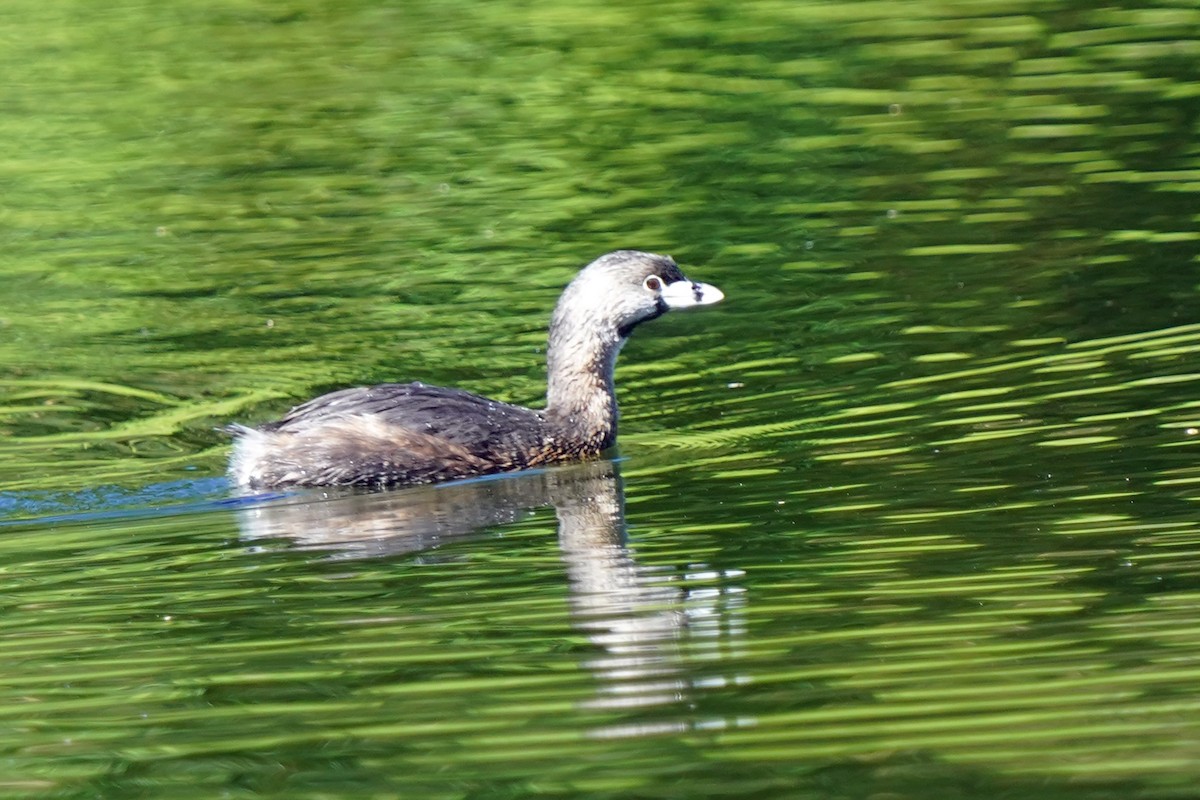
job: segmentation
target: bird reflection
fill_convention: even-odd
[[[691,702],[697,687],[728,683],[726,678],[701,677],[684,662],[717,661],[734,654],[742,637],[742,591],[734,582],[739,571],[714,571],[699,563],[657,568],[640,565],[627,542],[622,484],[613,461],[596,461],[554,469],[389,492],[297,495],[240,510],[240,520],[245,537],[252,540],[285,539],[298,547],[333,551],[338,558],[366,558],[385,555],[426,553],[446,543],[477,535],[488,527],[513,522],[541,507],[553,506],[558,522],[558,539],[570,589],[572,624],[598,648],[583,664],[598,680],[600,688],[588,707],[622,709]],[[660,722],[600,730],[599,735],[636,735],[690,727],[694,724]]]

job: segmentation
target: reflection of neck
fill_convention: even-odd
[[[673,703],[687,699],[689,689],[683,679],[677,642],[687,621],[680,604],[682,596],[678,585],[640,567],[625,543],[623,497],[619,478],[612,473],[612,462],[594,462],[598,477],[580,481],[575,489],[555,500],[560,549],[569,579],[572,616],[575,627],[602,649],[584,663],[600,680],[597,697],[586,705],[603,708],[625,708]]]
[[[615,442],[618,412],[614,386],[614,371],[616,358],[624,340],[613,327],[589,318],[581,319],[562,310],[561,303],[552,320],[547,356],[548,383],[546,417],[551,426],[581,443],[586,451],[598,452]]]
[[[621,605],[636,588],[638,582],[636,565],[625,545],[624,499],[621,483],[612,462],[600,460],[566,471],[551,472],[550,479],[561,486],[551,492],[559,525],[558,536],[561,552],[566,565],[576,611],[612,615],[615,605]]]
[[[622,486],[613,462],[604,459],[549,473],[553,482],[551,494],[559,524],[559,540],[564,550],[574,553],[584,553],[611,548],[625,548],[624,502]]]

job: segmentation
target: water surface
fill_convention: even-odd
[[[102,5],[18,0],[3,6],[0,205],[0,564],[6,587],[0,635],[0,790],[9,797],[933,797],[1187,798],[1199,780],[1200,575],[1197,267],[1200,237],[1200,11],[1184,1],[1104,6],[1072,2],[669,3],[247,2]],[[539,404],[545,320],[558,292],[582,262],[619,246],[673,253],[693,277],[721,286],[726,302],[639,328],[617,367],[623,429],[617,461],[374,495],[317,492],[232,500],[221,477],[229,446],[214,425],[264,419],[334,386],[418,379]]]

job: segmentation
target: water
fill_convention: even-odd
[[[1167,798],[1193,795],[1200,734],[1200,558],[1196,303],[1200,205],[1200,13],[1193,4],[943,3],[356,3],[90,4],[16,1],[3,6],[0,238],[0,565],[5,581],[0,639],[0,793],[14,797],[925,797]],[[316,492],[231,501],[221,477],[229,446],[214,426],[270,418],[295,401],[338,386],[414,378],[538,404],[546,316],[578,265],[617,246],[672,252],[693,277],[726,291],[721,306],[651,322],[625,348],[616,375],[623,409],[620,460],[371,496]]]

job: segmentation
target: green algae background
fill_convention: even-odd
[[[925,797],[1164,798],[1192,796],[1200,736],[1200,467],[1200,311],[1200,11],[1194,3],[970,2],[316,2],[102,3],[9,0],[0,14],[0,576],[0,793],[15,797]],[[334,386],[421,379],[539,405],[545,326],[557,293],[582,263],[619,246],[671,252],[692,276],[722,287],[725,303],[640,328],[619,361],[621,479],[569,472],[358,499],[309,496],[277,510],[227,501],[225,421],[260,421]]]

